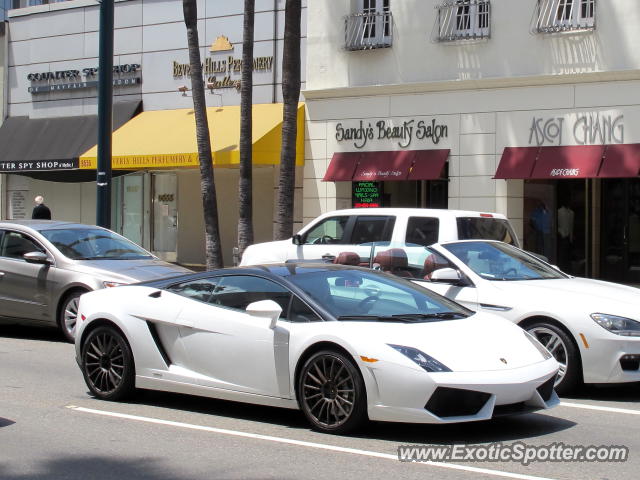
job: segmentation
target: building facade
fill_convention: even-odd
[[[303,214],[305,222],[322,212],[343,207],[374,205],[416,207],[443,207],[505,213],[512,220],[526,249],[543,254],[564,270],[577,275],[631,282],[640,281],[640,60],[639,3],[622,0],[355,0],[340,2],[311,2],[309,8],[308,43],[306,106],[308,115]]]
[[[204,264],[202,205],[197,150],[180,150],[195,145],[186,32],[181,0],[116,0],[114,42],[114,175],[112,195],[112,227],[165,259],[188,265]],[[74,0],[46,3],[8,10],[8,77],[5,134],[17,139],[25,147],[9,158],[0,154],[0,171],[5,173],[3,217],[10,218],[29,216],[34,195],[43,194],[56,219],[96,223],[95,156],[90,149],[96,142],[98,40],[99,6],[94,0]],[[232,263],[232,248],[236,245],[238,200],[238,141],[243,18],[243,3],[220,0],[199,0],[198,5],[198,24],[215,165],[215,174],[225,264]],[[277,186],[281,113],[281,79],[285,0],[256,0],[253,91],[254,110],[254,212],[256,241],[272,239],[275,190]],[[26,130],[39,137],[37,153],[27,151]],[[304,125],[299,121],[299,143],[303,151]],[[306,24],[306,5],[303,9],[303,38]],[[302,39],[302,54],[304,66],[306,38]],[[149,150],[139,150],[144,142]],[[296,193],[301,198],[301,184]]]

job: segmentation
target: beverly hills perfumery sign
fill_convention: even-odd
[[[454,144],[458,134],[457,123],[452,115],[433,117],[383,118],[351,119],[328,123],[327,138],[328,148],[334,151],[387,151],[410,150],[425,150],[437,148],[450,148]]]
[[[225,52],[229,52],[233,51],[233,46],[225,36],[219,36],[213,43],[210,48],[213,56],[206,58],[202,65],[202,71],[208,85],[213,89],[217,89],[232,88],[239,92],[241,87],[241,81],[240,77],[242,69],[242,59]],[[271,71],[273,67],[273,56],[263,56],[261,57],[255,57],[253,61],[253,72],[262,72]],[[187,63],[181,63],[174,60],[172,63],[172,74],[175,79],[182,78],[188,79],[190,72],[190,65]]]

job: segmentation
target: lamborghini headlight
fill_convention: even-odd
[[[615,334],[625,336],[640,336],[640,322],[627,318],[613,315],[598,313],[594,313],[590,315],[593,320],[605,329]]]
[[[412,347],[390,344],[387,345],[404,355],[428,372],[451,372],[452,370],[432,357],[417,349]]]
[[[524,330],[523,331],[526,337],[542,355],[544,358],[546,360],[552,357],[552,355],[534,336],[528,332]]]

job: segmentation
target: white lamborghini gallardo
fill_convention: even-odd
[[[345,433],[367,420],[427,423],[446,423],[485,420],[497,415],[521,413],[552,407],[559,402],[553,387],[559,364],[537,340],[517,326],[490,313],[476,313],[404,279],[358,267],[323,264],[289,263],[247,268],[224,269],[87,293],[81,297],[76,332],[76,358],[91,393],[101,399],[120,400],[139,388],[168,391],[302,410],[313,428],[326,432]]]

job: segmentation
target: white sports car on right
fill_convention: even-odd
[[[561,366],[555,389],[560,393],[566,393],[581,383],[619,383],[640,381],[640,289],[597,280],[569,276],[525,251],[501,242],[480,240],[469,240],[436,244],[426,248],[420,266],[412,265],[416,261],[414,249],[410,249],[411,264],[403,257],[401,248],[377,247],[378,253],[371,257],[382,265],[377,267],[387,271],[395,269],[400,275],[413,276],[414,281],[476,311],[493,312],[519,325],[532,334],[552,353]]]

